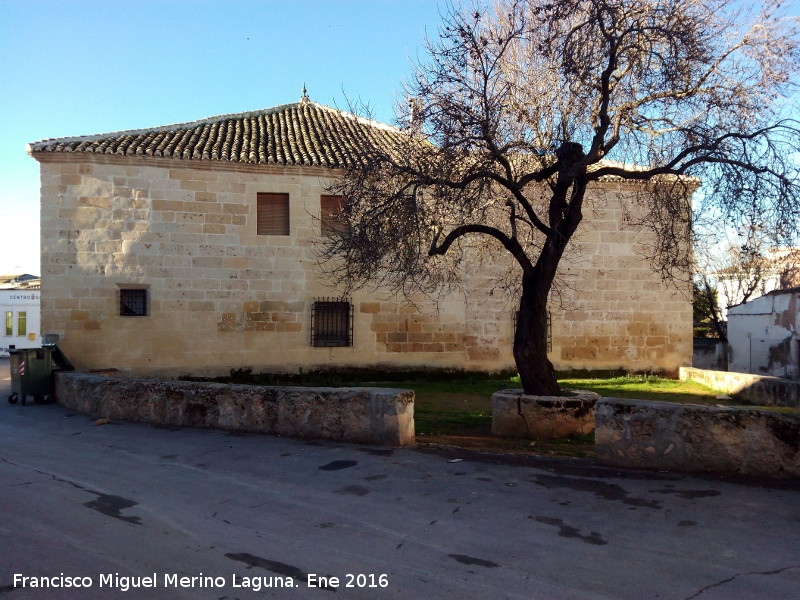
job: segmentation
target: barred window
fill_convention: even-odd
[[[353,345],[353,330],[352,326],[353,308],[349,300],[340,298],[334,299],[316,299],[312,306],[311,319],[311,345],[319,347],[340,347]]]
[[[345,207],[345,200],[342,196],[325,195],[320,196],[320,215],[321,233],[324,237],[347,231],[347,225],[341,217]]]
[[[120,316],[147,316],[147,289],[120,289]]]
[[[290,235],[289,207],[289,194],[261,193],[257,193],[257,235]]]

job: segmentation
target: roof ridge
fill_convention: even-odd
[[[192,121],[164,125],[160,126],[108,132],[79,136],[70,136],[40,140],[26,144],[26,149],[29,153],[53,143],[63,143],[88,142],[106,138],[110,138],[189,129],[202,125],[217,123],[233,119],[241,119],[279,113],[294,108],[299,108],[312,105],[316,108],[337,114],[345,118],[352,119],[359,123],[387,131],[400,132],[396,127],[339,109],[311,101],[299,101],[297,102],[284,104],[269,108],[233,113],[212,116]]]

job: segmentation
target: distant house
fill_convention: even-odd
[[[303,99],[299,102],[254,112],[220,116],[177,125],[36,142],[27,151],[41,164],[42,314],[44,332],[59,335],[62,347],[79,368],[116,367],[125,373],[166,375],[226,373],[229,369],[247,367],[260,371],[292,371],[347,367],[462,369],[488,371],[515,368],[511,351],[516,304],[493,288],[488,272],[476,265],[464,265],[464,290],[448,295],[435,305],[421,298],[413,305],[384,291],[363,291],[346,298],[317,278],[313,243],[337,224],[332,219],[344,200],[330,196],[325,184],[356,157],[365,142],[391,145],[403,131]],[[637,183],[610,181],[592,187],[587,200],[585,231],[574,240],[574,259],[563,270],[569,281],[551,312],[551,358],[558,369],[624,369],[674,372],[692,358],[692,312],[689,294],[666,288],[639,254],[646,235],[623,228],[623,216],[640,210],[633,200]]]
[[[40,324],[40,280],[37,276],[28,274],[0,275],[0,313],[3,317],[2,328],[0,332],[0,356],[8,356],[9,349],[38,347],[42,344]]]
[[[800,285],[800,247],[783,247],[781,248],[769,248],[764,255],[746,263],[726,267],[712,274],[717,281],[717,296],[722,316],[726,318],[727,306],[734,306],[757,298],[775,290],[789,289]]]
[[[728,312],[728,336],[731,355],[729,367],[730,371],[795,378],[800,378],[800,304],[800,286],[790,289],[773,291],[747,303],[731,308]]]
[[[24,273],[26,274],[6,275],[0,275],[0,289],[34,287],[38,287],[40,283],[40,278],[35,275]]]

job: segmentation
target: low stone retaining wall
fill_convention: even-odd
[[[112,378],[90,374],[61,372],[56,374],[55,392],[58,403],[74,410],[102,418],[130,420],[172,426],[205,427],[240,431],[269,433],[301,438],[325,439],[349,442],[402,446],[415,444],[413,391],[384,388],[332,388],[276,387],[172,381]]]
[[[591,433],[595,426],[594,405],[600,396],[592,392],[580,392],[573,396],[564,397],[556,396],[541,396],[525,395],[523,390],[503,390],[492,394],[492,435],[511,436],[543,440],[569,437],[573,435]]]
[[[679,376],[681,380],[692,380],[727,394],[734,394],[755,404],[765,406],[800,407],[800,380],[787,379],[773,376],[765,376],[743,373],[698,369],[690,367],[681,367]]]
[[[800,413],[783,413],[762,409],[690,405],[650,401],[603,398],[595,404],[595,454],[597,463],[610,466],[693,472],[711,472],[734,473],[774,477],[800,477]]]

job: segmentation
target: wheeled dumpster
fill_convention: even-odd
[[[15,404],[19,399],[24,406],[27,396],[32,396],[36,402],[43,402],[48,400],[52,397],[54,389],[53,368],[54,364],[64,370],[74,370],[73,366],[56,344],[45,344],[40,348],[16,349],[9,349],[12,392],[8,399],[9,403]]]
[[[46,401],[53,394],[52,361],[52,350],[48,348],[9,349],[12,392],[8,399],[9,403],[15,404],[19,399],[24,406],[27,396],[32,396],[36,402]]]

